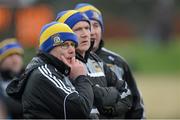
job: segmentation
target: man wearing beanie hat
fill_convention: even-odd
[[[102,16],[101,12],[95,7],[93,5],[86,3],[80,3],[76,5],[75,9],[81,12],[86,14],[90,20],[91,24],[91,41],[92,39],[95,43],[93,47],[93,50],[106,64],[115,72],[119,79],[125,80],[129,86],[131,91],[133,95],[133,107],[125,114],[125,118],[127,118],[140,119],[145,117],[144,114],[144,106],[142,98],[136,84],[136,82],[129,67],[129,66],[126,61],[122,57],[111,51],[103,47],[103,44],[104,42],[102,38],[102,35],[104,31]]]
[[[7,86],[12,80],[13,78],[18,77],[19,77],[22,72],[24,71],[23,64],[23,55],[24,51],[22,47],[20,45],[15,38],[8,38],[0,42],[0,87],[2,88],[2,92],[4,97],[6,106],[8,113],[9,118],[21,118],[22,116],[22,107],[20,103],[12,99],[7,95],[5,89],[6,91]]]
[[[3,80],[7,80],[11,79],[20,73],[23,67],[23,58],[22,58],[24,50],[23,49],[16,40],[15,38],[9,38],[7,39],[6,39],[1,42],[0,43],[0,70],[1,76]]]
[[[83,14],[75,10],[67,10],[69,11],[64,11],[60,12],[57,16],[56,21],[65,23],[71,27],[78,37],[79,41],[79,45],[76,49],[76,57],[80,60],[86,65],[88,74],[93,85],[94,96],[94,106],[91,112],[90,117],[91,118],[114,118],[118,115],[122,115],[122,116],[118,118],[124,118],[124,112],[130,109],[131,107],[131,94],[125,81],[118,80],[118,79],[114,73],[109,69],[97,55],[92,52],[91,51],[90,30],[90,24],[89,20],[86,15]]]
[[[39,45],[39,53],[32,60],[28,65],[22,78],[20,81],[15,81],[10,84],[7,89],[7,93],[12,97],[16,99],[22,99],[23,109],[23,114],[24,118],[46,118],[57,119],[84,118],[88,118],[90,111],[92,108],[93,100],[94,96],[91,83],[86,75],[87,74],[84,66],[79,60],[75,59],[75,48],[78,44],[78,40],[76,34],[65,24],[56,22],[52,22],[43,26],[40,34]]]

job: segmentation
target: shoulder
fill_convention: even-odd
[[[30,74],[30,79],[33,79],[33,82],[35,79],[37,83],[39,79],[40,80],[42,81],[50,79],[50,76],[54,76],[52,75],[56,72],[54,67],[50,65],[46,64],[44,64],[39,66],[33,70],[31,76]]]
[[[103,61],[96,53],[92,52],[90,52],[90,57],[88,58],[96,60],[98,62],[102,62]]]
[[[117,60],[124,63],[128,63],[127,62],[124,57],[123,57],[116,53],[103,47],[101,50],[103,56],[106,57],[108,57],[106,58],[113,61],[116,60],[117,62]]]
[[[56,78],[54,77],[61,78],[62,76],[62,75],[56,68],[51,65],[47,64],[46,64],[39,66],[36,71],[35,75],[37,76],[37,75],[45,77],[48,79],[53,78],[51,77]]]

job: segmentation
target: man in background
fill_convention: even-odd
[[[143,101],[141,97],[140,93],[137,87],[136,82],[133,76],[128,64],[127,63],[122,57],[115,53],[103,47],[104,45],[103,35],[104,29],[103,21],[101,12],[95,7],[93,5],[86,3],[80,3],[76,5],[75,9],[87,15],[91,22],[91,40],[94,41],[93,51],[112,69],[120,80],[125,80],[127,83],[132,93],[133,99],[133,105],[131,109],[126,113],[125,118],[131,118],[138,119],[143,118],[145,117],[144,112],[144,106]]]
[[[6,93],[6,89],[8,85],[12,80],[13,78],[18,77],[19,77],[22,72],[24,71],[23,66],[23,57],[24,51],[22,47],[20,45],[15,38],[10,38],[6,39],[1,42],[0,43],[0,85],[2,89],[2,94],[4,97],[4,102],[7,109],[9,118],[21,118],[22,116],[22,107],[20,103],[16,101],[9,97]]]
[[[75,10],[66,10],[68,11],[63,11],[59,12],[56,19],[58,22],[62,22],[67,24],[74,31],[78,37],[79,43],[78,47],[76,49],[76,58],[83,62],[86,67],[88,75],[94,87],[93,86],[94,94],[94,106],[91,112],[90,118],[110,119],[115,118],[124,118],[125,113],[131,108],[132,104],[132,98],[131,93],[126,82],[118,79],[114,72],[111,71],[109,67],[107,67],[105,63],[93,52],[91,50],[92,46],[93,48],[93,43],[91,43],[90,34],[91,36],[91,27],[90,22],[87,16],[83,13],[79,12]]]

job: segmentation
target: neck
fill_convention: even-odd
[[[86,52],[81,51],[77,50],[77,51],[84,59]]]
[[[56,69],[62,73],[67,76],[68,74],[69,76],[70,68],[70,67],[60,60],[54,56],[50,54],[42,52],[41,52],[37,54],[39,55],[38,56],[44,61],[49,64],[53,65]]]

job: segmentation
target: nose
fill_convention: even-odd
[[[84,36],[88,36],[90,34],[90,30],[88,29],[83,29],[82,35]]]
[[[91,28],[91,37],[94,37],[95,33],[95,31],[92,25]]]
[[[74,47],[70,45],[69,48],[68,53],[71,54],[75,54],[75,48]]]

